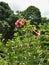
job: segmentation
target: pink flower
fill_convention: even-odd
[[[24,26],[26,26],[26,19],[24,19]]]
[[[40,36],[40,32],[36,32],[36,35],[39,36]]]
[[[15,25],[18,29],[19,26],[21,29],[22,25],[22,22],[19,20],[18,19],[15,23]]]

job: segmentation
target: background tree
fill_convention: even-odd
[[[4,42],[4,44],[7,40],[12,38],[13,37],[14,29],[15,25],[14,25],[16,20],[18,19],[18,18],[10,8],[8,4],[4,2],[0,2],[0,33],[2,33],[4,40],[5,38]]]
[[[33,6],[29,6],[25,11],[20,12],[24,17],[24,18],[28,20],[29,18],[31,20],[30,24],[34,24],[32,23],[37,24],[35,23],[39,24],[41,21],[41,15],[40,11],[37,7]]]

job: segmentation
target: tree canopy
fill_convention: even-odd
[[[37,7],[33,6],[29,6],[27,9],[21,12],[20,12],[24,17],[25,18],[28,20],[29,18],[31,20],[31,24],[35,22],[38,23],[42,22],[41,21],[41,13],[39,9]]]

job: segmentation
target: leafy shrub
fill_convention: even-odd
[[[47,45],[47,41],[49,45],[49,40],[47,40],[47,35],[41,33],[41,35],[39,36],[34,35],[33,32],[35,30],[31,29],[34,27],[28,23],[31,21],[27,21],[28,25],[25,25],[27,26],[20,28],[22,29],[15,28],[14,38],[13,36],[12,40],[9,39],[6,44],[7,45],[3,45],[1,41],[0,44],[0,64],[3,65],[41,65],[39,64],[44,65],[48,64],[47,65],[49,64],[49,46],[45,45],[45,42]],[[23,34],[21,35],[20,35],[21,32]],[[42,26],[42,25],[41,24],[41,26]],[[41,31],[41,28],[40,29]],[[46,30],[47,30],[47,29],[46,28]],[[17,30],[18,30],[18,31],[17,32]],[[20,33],[19,33],[19,32],[20,32]]]

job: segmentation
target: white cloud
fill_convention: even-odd
[[[12,9],[12,10],[16,11],[17,10],[25,10],[28,6],[32,5],[38,7],[40,9],[42,17],[43,16],[49,17],[49,6],[48,8],[49,4],[49,1],[47,0],[16,0],[18,1],[14,0],[0,0],[0,1],[4,1],[7,2]]]

